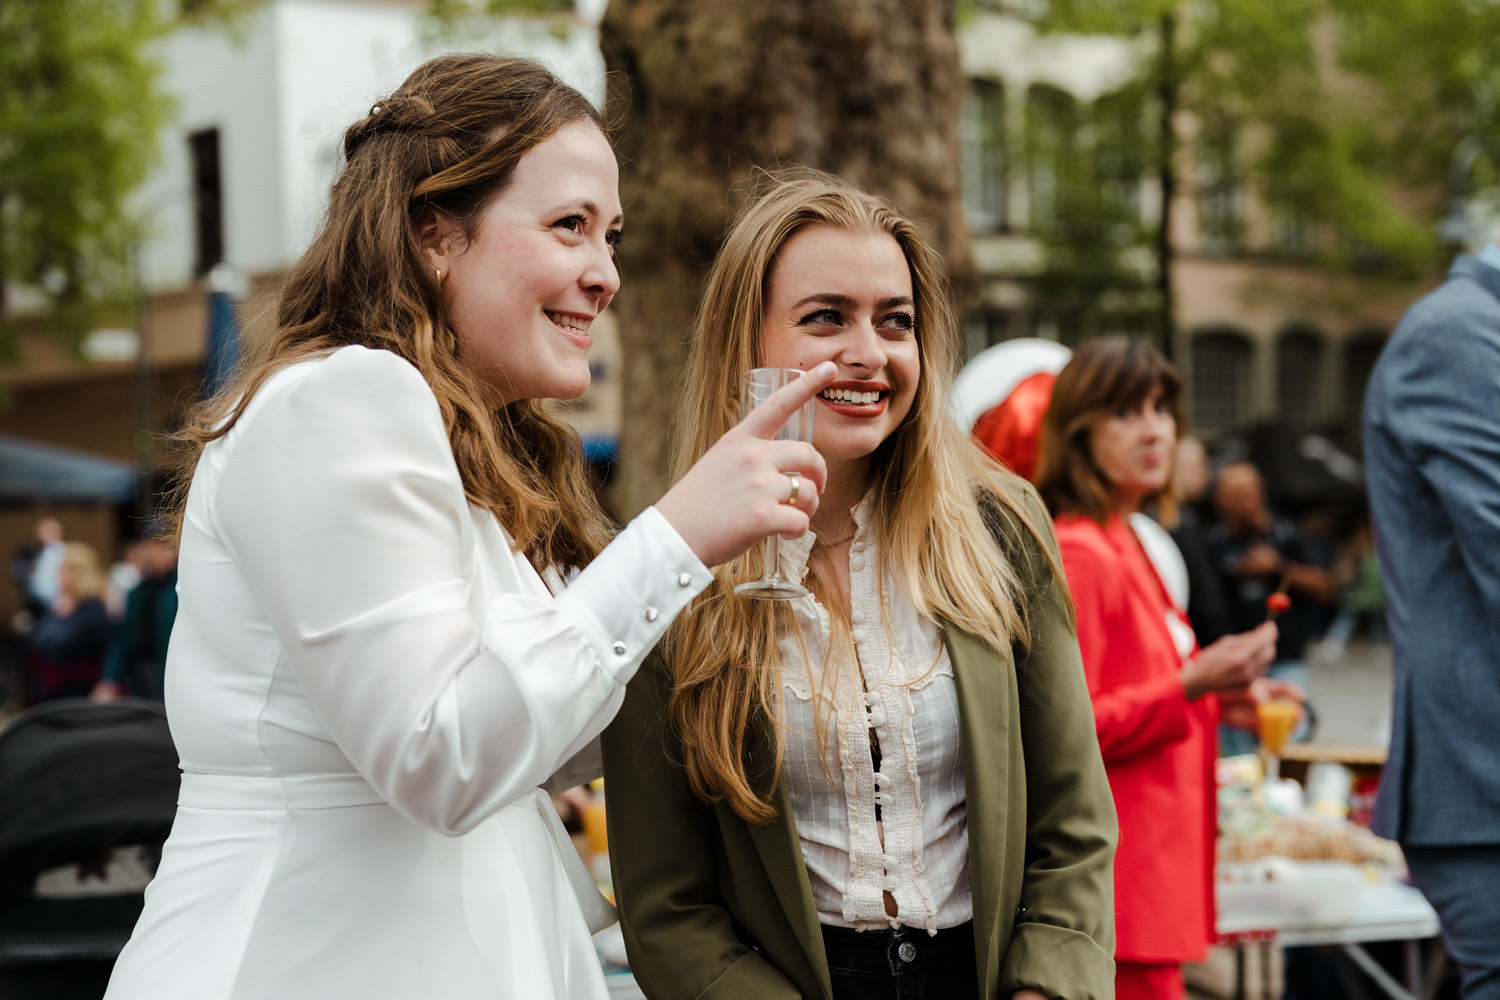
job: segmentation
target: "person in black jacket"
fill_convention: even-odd
[[[1222,580],[1210,554],[1207,538],[1212,518],[1206,511],[1206,499],[1211,478],[1207,453],[1201,441],[1189,435],[1179,440],[1171,485],[1173,495],[1177,502],[1177,524],[1169,531],[1181,553],[1188,572],[1189,588],[1187,614],[1200,647],[1206,647],[1231,632],[1242,630],[1233,627]]]

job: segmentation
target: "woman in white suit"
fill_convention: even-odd
[[[535,402],[577,396],[588,384],[589,326],[619,287],[612,252],[622,226],[616,162],[600,116],[584,98],[535,64],[494,56],[448,56],[427,63],[344,135],[345,162],[320,235],[284,281],[273,333],[227,391],[189,421],[185,476],[172,510],[180,530],[180,609],[166,668],[166,702],[184,773],[177,820],[134,936],[115,966],[110,999],[598,998],[607,995],[588,932],[601,907],[540,786],[588,777],[598,758],[587,750],[621,703],[625,684],[675,614],[710,582],[710,569],[769,533],[802,534],[824,481],[824,465],[809,445],[768,440],[784,417],[828,382],[815,372],[729,434],[658,503],[606,544],[607,522],[588,488],[576,438]]]

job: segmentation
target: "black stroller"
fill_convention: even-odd
[[[0,968],[64,962],[112,962],[127,940],[144,902],[138,880],[124,891],[50,895],[36,892],[38,874],[70,865],[100,868],[113,850],[139,845],[151,872],[173,822],[180,779],[177,757],[161,705],[136,699],[96,705],[82,698],[43,703],[19,714],[0,730]]]

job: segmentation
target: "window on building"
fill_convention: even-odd
[[[1251,414],[1252,348],[1248,336],[1233,330],[1202,331],[1192,338],[1191,357],[1192,372],[1189,396],[1189,412],[1192,425],[1199,436],[1211,438],[1233,430],[1247,422]]]
[[[1028,95],[1026,116],[1027,176],[1031,229],[1043,233],[1055,230],[1062,220],[1069,178],[1077,173],[1077,107],[1074,99],[1062,91],[1046,87],[1033,87]]]
[[[1309,328],[1295,328],[1287,331],[1278,339],[1276,361],[1276,387],[1278,412],[1282,419],[1297,426],[1309,427],[1318,423],[1323,416],[1319,404],[1323,382],[1324,339],[1317,331]]]
[[[1197,148],[1197,201],[1201,246],[1207,253],[1230,254],[1240,245],[1241,223],[1239,212],[1235,158],[1235,133],[1233,127],[1226,121],[1212,121],[1205,123]]]
[[[1008,222],[1006,208],[1007,161],[1005,140],[1006,124],[1003,86],[993,81],[976,79],[971,82],[964,103],[961,124],[962,159],[961,164],[964,200],[971,227],[980,232],[1005,231]]]
[[[1308,214],[1292,193],[1273,176],[1269,181],[1267,203],[1270,220],[1270,238],[1273,251],[1285,255],[1299,257],[1309,254],[1313,248],[1313,224]]]
[[[1104,206],[1130,232],[1119,234],[1122,242],[1138,236],[1142,213],[1142,186],[1146,171],[1146,147],[1142,140],[1143,128],[1141,103],[1134,92],[1105,96],[1096,102],[1092,110],[1094,129],[1094,168]]]
[[[222,182],[219,129],[213,128],[191,133],[188,137],[192,182],[194,221],[194,274],[199,277],[224,260],[224,240]]]

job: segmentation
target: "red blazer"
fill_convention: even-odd
[[[1104,761],[1118,813],[1120,833],[1115,873],[1118,960],[1172,964],[1202,959],[1214,932],[1213,868],[1216,821],[1215,764],[1218,703],[1212,695],[1190,703],[1179,680],[1182,659],[1167,623],[1170,615],[1186,625],[1185,615],[1173,604],[1128,523],[1114,516],[1104,529],[1086,518],[1066,515],[1057,519],[1057,539],[1077,613],[1078,637]]]

